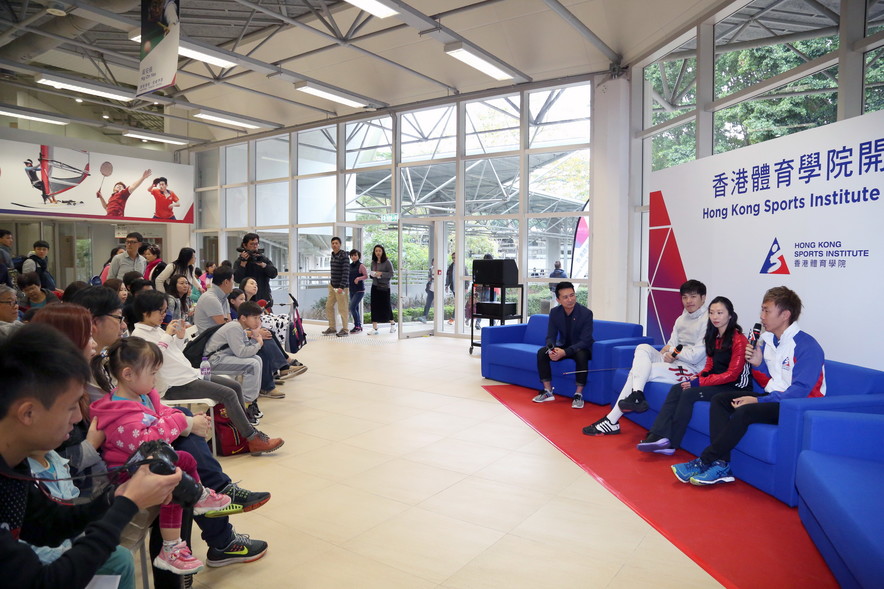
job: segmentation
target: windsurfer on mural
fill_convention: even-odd
[[[155,212],[153,217],[154,219],[175,220],[174,213],[172,209],[180,206],[180,201],[176,194],[168,189],[168,180],[164,177],[154,178],[152,187],[148,189],[153,196],[156,202]]]
[[[56,203],[54,196],[47,194],[44,183],[40,176],[42,166],[40,164],[34,165],[33,160],[28,159],[23,162],[25,167],[25,171],[33,187],[39,190],[43,199],[43,203],[46,204],[46,202]]]
[[[106,202],[100,189],[97,191],[96,195],[100,200],[102,206],[106,211],[107,217],[121,218],[125,216],[125,208],[127,201],[131,194],[152,173],[152,169],[147,169],[140,178],[133,182],[127,187],[124,183],[118,182],[114,185],[112,194]]]

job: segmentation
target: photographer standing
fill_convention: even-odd
[[[239,283],[246,278],[253,278],[258,284],[257,299],[262,299],[267,301],[266,309],[270,309],[273,303],[269,280],[278,276],[278,271],[269,259],[263,255],[264,250],[259,248],[259,236],[255,233],[249,233],[243,236],[241,247],[236,249],[239,253],[239,258],[234,264],[234,281]]]

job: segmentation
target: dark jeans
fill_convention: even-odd
[[[691,418],[694,404],[698,401],[708,401],[717,394],[735,391],[734,387],[726,385],[682,389],[681,383],[672,386],[662,406],[658,415],[649,431],[662,438],[668,438],[672,448],[679,448]],[[748,394],[744,390],[741,394]]]
[[[579,349],[573,355],[569,354],[565,357],[574,359],[576,364],[576,381],[578,385],[582,386],[586,385],[588,373],[586,372],[591,355],[590,351],[586,349]],[[537,368],[541,382],[550,382],[552,377],[550,364],[551,360],[547,352],[548,348],[544,347],[538,350],[537,357]]]
[[[733,399],[743,396],[755,396],[745,391],[737,391],[718,394],[712,398],[710,409],[710,434],[711,444],[705,449],[701,455],[703,462],[708,464],[717,460],[730,461],[730,452],[740,441],[751,424],[758,423],[778,425],[780,404],[775,402],[749,404],[734,408],[731,403]]]
[[[362,327],[363,321],[359,309],[359,307],[364,297],[365,293],[364,291],[355,291],[351,289],[350,294],[349,309],[354,321],[354,327]]]
[[[274,377],[274,373],[278,370],[288,365],[288,360],[280,345],[274,336],[271,340],[265,340],[264,344],[257,354],[262,361],[261,390],[269,391],[275,389]]]
[[[431,308],[435,298],[434,291],[428,291],[427,294],[425,305],[422,316],[425,318],[428,318],[428,313],[430,308]]]

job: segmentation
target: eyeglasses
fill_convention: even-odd
[[[124,242],[128,245],[132,245],[140,243],[139,241],[135,240],[127,240]]]
[[[109,314],[105,314],[101,316],[103,316],[110,317],[117,320],[118,322],[122,323],[124,319],[123,315],[122,314],[118,315]]]
[[[15,307],[19,305],[18,301],[16,300],[10,300],[6,301],[0,301],[0,304],[5,304],[10,306],[11,307]]]

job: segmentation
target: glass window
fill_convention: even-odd
[[[682,125],[660,132],[645,140],[651,142],[651,163],[652,171],[660,170],[696,159],[696,125],[694,120]]]
[[[465,151],[467,155],[492,153],[518,149],[520,145],[520,94],[506,96],[466,103],[465,108]]]
[[[519,193],[520,187],[519,156],[495,158],[466,161],[464,167],[465,215],[493,215],[517,213],[519,209]]]
[[[865,65],[864,82],[865,93],[864,98],[864,112],[871,112],[884,109],[884,48],[880,48],[866,53],[864,61]],[[883,9],[884,5],[880,5]]]
[[[299,311],[303,319],[318,320],[326,320],[325,305],[328,293],[328,286],[329,280],[328,276],[299,276],[297,279],[297,292],[295,296],[298,301]]]
[[[205,228],[217,228],[221,227],[220,217],[219,194],[218,190],[210,190],[196,193],[196,198],[198,206],[197,215],[197,219],[198,227]]]
[[[555,268],[556,261],[560,263],[561,268],[570,279],[588,279],[589,257],[589,245],[588,216],[574,216],[572,217],[551,217],[528,219],[528,242],[527,246],[528,262],[526,273],[529,278],[548,279]]]
[[[220,185],[219,178],[219,149],[214,149],[195,153],[195,158],[196,188],[204,187],[215,186]]]
[[[224,184],[234,184],[243,183],[248,181],[248,145],[244,143],[226,147],[224,148],[225,154],[225,175]]]
[[[832,21],[824,9],[832,10],[837,15],[840,11],[840,0],[831,1],[821,8],[822,3],[804,3],[801,10],[796,12],[790,4],[765,0],[756,0],[715,25],[716,58],[715,63],[715,99],[725,97],[824,55],[838,50],[839,42],[837,24]],[[800,30],[804,39],[794,39],[784,42],[780,37]],[[819,36],[812,38],[805,38],[816,31]]]
[[[529,155],[529,191],[528,196],[529,212],[534,213],[567,212],[581,211],[589,199],[590,179],[590,151],[587,149],[567,152],[554,152]]]
[[[287,225],[289,221],[289,182],[278,182],[276,183],[259,184],[255,186],[256,202],[256,226],[279,225]]]
[[[584,84],[573,86],[563,87],[535,91],[529,94],[529,147],[558,146],[579,143],[586,143],[590,142],[591,84]]]
[[[472,274],[472,262],[476,259],[483,259],[484,255],[490,254],[495,259],[509,258],[518,259],[518,233],[519,221],[515,219],[485,219],[465,221],[466,258],[468,273]]]
[[[290,233],[288,229],[262,229],[258,231],[260,240],[260,247],[265,250],[264,255],[271,260],[279,272],[289,272],[289,235]]]
[[[334,222],[336,213],[336,190],[337,176],[325,176],[298,180],[298,223],[303,224],[327,222]]]
[[[226,202],[226,220],[225,227],[244,227],[249,226],[248,217],[248,186],[239,186],[241,187],[230,188],[225,190]]]
[[[256,169],[256,177],[258,181],[263,180],[289,177],[289,134],[256,141],[255,145]]]
[[[837,121],[837,68],[833,67],[813,75],[805,77],[749,100],[715,113],[714,138],[715,153],[721,153]]]
[[[233,233],[229,232],[226,234],[227,252],[228,258],[233,264],[234,272],[236,267],[236,259],[240,254],[235,249],[242,247],[242,238],[246,232],[237,232]]]
[[[301,175],[334,171],[337,165],[336,152],[336,125],[304,131],[298,133],[298,160],[297,173]]]
[[[372,171],[347,174],[345,187],[346,221],[377,219],[380,215],[392,212],[392,176],[390,168]]]
[[[349,123],[345,127],[346,137],[346,168],[351,169],[388,164],[392,164],[392,117],[385,116],[377,118]]]
[[[456,109],[454,104],[446,106],[401,114],[400,123],[401,162],[454,157],[456,148]]]
[[[333,237],[331,227],[312,227],[298,229],[298,263],[297,272],[330,272],[331,237]],[[323,287],[328,281],[328,276],[323,281]]]
[[[401,168],[400,208],[402,216],[416,216],[453,215],[455,211],[456,187],[456,165],[453,161],[449,163],[434,164]]]
[[[544,283],[529,282],[526,288],[527,304],[527,316],[538,314],[548,314],[551,308],[557,305],[554,292],[549,290],[548,285]],[[575,291],[577,302],[588,307],[588,289],[585,285],[579,284],[575,284]]]
[[[696,38],[692,38],[684,44],[652,64],[643,68],[644,80],[645,104],[649,106],[645,112],[644,126],[650,127],[676,117],[696,108]]]
[[[199,266],[204,269],[208,266],[207,262],[211,262],[217,265],[220,263],[219,254],[219,239],[217,233],[206,233],[197,235],[199,246]]]

